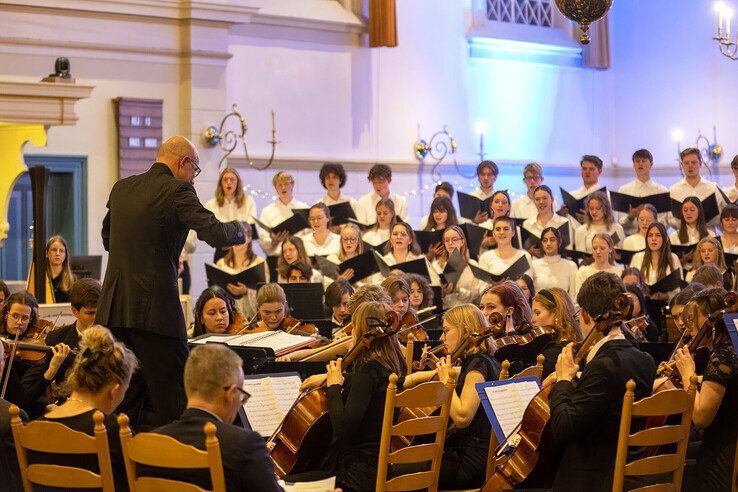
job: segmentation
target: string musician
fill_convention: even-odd
[[[41,375],[44,380],[33,384],[22,384],[22,379],[30,367],[30,363],[24,363],[23,351],[17,351],[15,358],[6,362],[0,387],[5,389],[4,393],[0,396],[22,408],[32,408],[36,402],[54,378],[62,363],[70,353],[70,347],[63,342],[51,347],[51,357],[48,368]],[[0,334],[3,338],[3,343],[6,347],[5,353],[10,357],[13,344],[16,338],[22,343],[26,343],[33,338],[29,335],[32,331],[38,333],[38,305],[35,298],[25,290],[10,295],[5,302],[0,310]],[[31,357],[36,360],[37,351],[32,351]]]
[[[636,400],[650,395],[655,373],[655,364],[650,355],[642,352],[624,337],[618,324],[606,328],[600,341],[594,344],[583,361],[574,361],[573,342],[563,348],[555,367],[556,382],[550,393],[550,429],[556,442],[562,444],[561,460],[553,485],[553,491],[611,491],[612,478],[625,385],[631,379],[636,382],[635,393]],[[615,275],[599,271],[587,279],[578,291],[577,300],[580,307],[579,319],[583,337],[587,336],[595,326],[595,319],[614,309],[614,299],[625,291],[622,280]],[[580,374],[580,362],[584,364]]]
[[[571,342],[578,343],[582,341],[581,330],[575,316],[575,308],[571,299],[565,290],[557,287],[543,289],[534,296],[532,304],[532,316],[531,323],[537,327],[549,327],[554,330],[555,336],[551,343],[541,352],[544,357],[542,380],[555,371],[555,365],[563,348]]]
[[[194,321],[188,331],[188,337],[193,338],[208,333],[220,334],[228,332],[230,327],[238,328],[236,322],[237,316],[241,321],[242,326],[244,323],[243,318],[236,309],[233,298],[222,288],[214,285],[207,288],[203,291],[197,300],[194,309]]]
[[[687,347],[677,349],[675,356],[676,365],[686,390],[693,374],[702,372],[702,382],[696,393],[692,418],[694,426],[703,431],[696,464],[686,468],[683,489],[691,491],[731,491],[731,482],[738,432],[738,422],[735,417],[738,413],[738,359],[724,326],[717,328],[722,334],[706,341],[711,352],[706,367],[702,370],[696,366],[694,356]],[[688,328],[694,336],[705,321],[710,313],[719,308],[726,291],[722,289],[708,289],[694,295],[685,308],[686,318],[690,320]],[[720,319],[717,325],[724,324]]]
[[[401,388],[406,372],[406,366],[397,336],[393,334],[369,339],[368,345],[358,348],[358,353],[351,368],[344,368],[341,358],[328,363],[326,374],[312,376],[304,381],[301,389],[305,390],[326,385],[329,404],[329,416],[333,433],[329,452],[318,470],[286,476],[285,481],[304,481],[336,476],[336,486],[346,490],[373,491],[378,464],[378,456],[387,386],[390,373],[398,374],[398,388]],[[390,309],[388,305],[378,302],[364,302],[358,306],[352,317],[351,346],[359,344],[366,334],[377,328],[388,328],[383,324]]]
[[[307,328],[303,328],[303,324],[299,321],[287,315],[289,308],[285,292],[279,284],[271,283],[267,283],[258,290],[256,298],[258,319],[246,326],[245,333],[254,332],[275,331],[279,330],[298,335],[303,335],[308,336],[317,335],[317,329],[311,325],[306,325]]]
[[[478,345],[470,344],[459,357],[460,371],[449,414],[453,425],[445,440],[443,457],[440,470],[439,486],[443,488],[469,488],[480,487],[484,481],[491,428],[489,421],[482,407],[475,385],[480,382],[497,380],[501,369],[500,364],[492,355],[496,348],[494,340],[490,337],[485,339]],[[452,308],[444,314],[442,341],[447,353],[451,353],[458,348],[471,333],[489,325],[487,319],[478,307],[472,304],[463,304]],[[438,360],[435,371],[416,372],[406,378],[405,387],[428,381],[437,374],[439,380],[445,384],[455,363],[449,355]]]

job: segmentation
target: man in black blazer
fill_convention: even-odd
[[[228,347],[218,344],[207,344],[193,348],[185,367],[185,387],[188,399],[187,408],[178,420],[157,429],[152,432],[170,436],[181,442],[205,450],[204,424],[211,422],[216,426],[223,464],[226,489],[230,492],[246,491],[257,492],[272,492],[281,491],[276,479],[273,463],[266,449],[264,441],[257,433],[232,425],[239,408],[249,396],[242,390],[244,379],[241,358]],[[208,470],[143,468],[139,471],[141,476],[154,476],[189,482],[207,490],[212,489]]]
[[[179,416],[186,403],[182,381],[183,368],[187,357],[186,329],[178,293],[177,275],[180,255],[189,230],[196,231],[199,239],[216,248],[244,243],[244,235],[239,222],[222,223],[199,202],[192,181],[200,173],[198,152],[192,143],[184,137],[176,136],[163,143],[158,150],[157,160],[147,172],[120,180],[113,186],[107,206],[109,210],[103,222],[102,235],[104,247],[110,253],[95,323],[108,327],[116,337],[126,343],[138,357],[141,370],[135,375],[119,411],[127,413],[135,424],[163,425]],[[150,422],[140,422],[142,405],[149,401],[153,414]]]
[[[632,379],[636,382],[635,395],[636,400],[650,395],[656,368],[650,355],[639,350],[635,344],[624,337],[618,323],[606,333],[604,338],[594,345],[584,361],[584,366],[579,377],[580,366],[573,360],[571,344],[564,348],[556,364],[556,382],[549,396],[551,410],[550,429],[555,440],[564,450],[552,490],[571,491],[611,491],[623,397],[627,381]],[[612,273],[599,272],[585,281],[576,297],[580,308],[580,325],[585,336],[594,328],[596,318],[613,309],[613,300],[625,290],[622,281]]]

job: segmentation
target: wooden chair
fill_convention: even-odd
[[[140,433],[133,437],[129,425],[129,419],[124,413],[118,416],[120,436],[129,488],[131,492],[175,491],[180,492],[204,492],[201,488],[192,484],[169,479],[137,476],[136,465],[180,469],[209,469],[213,492],[225,492],[226,488],[220,447],[216,434],[216,426],[208,421],[204,427],[206,451],[202,451],[192,446],[184,444],[169,436],[151,433]]]
[[[454,371],[447,384],[436,381],[427,382],[397,394],[397,374],[390,375],[385,405],[379,455],[379,463],[375,490],[379,492],[427,489],[435,492],[438,488],[438,481],[451,403],[456,382],[456,375]],[[421,463],[431,461],[431,470],[406,474],[387,480],[387,469],[390,464]],[[433,443],[411,445],[390,453],[390,444],[394,436],[414,436],[435,434],[435,439]],[[425,408],[440,407],[440,415],[414,418],[394,423],[395,409],[410,408]]]
[[[681,389],[664,390],[634,403],[634,394],[635,382],[631,380],[627,382],[623,402],[612,490],[618,492],[623,490],[625,476],[653,475],[671,473],[671,481],[666,484],[653,485],[633,490],[664,491],[680,491],[685,459],[690,435],[692,414],[694,404],[697,376],[692,376],[688,391]],[[645,429],[630,435],[632,417],[647,417],[673,415],[681,414],[681,422],[677,425],[666,425]],[[628,446],[657,446],[669,444],[677,444],[675,453],[661,454],[638,459],[626,464]]]
[[[495,460],[495,452],[500,444],[493,430],[490,434],[489,448],[486,469],[486,480],[489,480],[494,470]],[[535,376],[540,380],[542,379],[544,356],[540,353],[537,357],[536,365],[529,367],[514,375],[509,379],[515,379],[530,376]],[[502,368],[498,380],[504,380],[508,379],[510,362],[507,360],[502,361]]]
[[[406,347],[406,354],[405,352],[406,359],[407,375],[411,374],[413,370],[414,341],[414,337],[412,333],[408,333]]]
[[[104,417],[103,412],[97,411],[93,414],[94,428],[94,436],[73,430],[58,422],[34,421],[24,426],[19,417],[20,409],[12,404],[9,410],[11,417],[11,425],[24,491],[29,492],[33,490],[34,484],[51,487],[66,488],[91,488],[101,489],[105,492],[114,492],[114,482],[106,429],[103,423]],[[100,473],[98,474],[83,468],[46,464],[28,464],[27,450],[38,452],[65,455],[78,455],[82,454],[97,455]]]

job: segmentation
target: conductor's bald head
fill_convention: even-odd
[[[191,141],[182,136],[174,136],[163,142],[158,151],[156,160],[168,166],[176,178],[192,182],[200,172],[199,163],[199,156],[197,150]]]

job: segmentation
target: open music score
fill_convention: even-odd
[[[241,335],[231,335],[214,334],[197,338],[190,342],[196,344],[203,344],[213,342],[220,343],[224,343],[230,346],[240,346],[247,347],[268,348],[272,349],[277,356],[287,353],[294,349],[303,347],[315,341],[315,337],[311,337],[291,334],[280,330],[276,331],[253,333],[249,333]]]
[[[499,443],[512,434],[520,423],[526,408],[530,402],[540,390],[540,381],[534,376],[528,377],[479,383],[475,386]]]
[[[243,387],[251,396],[243,406],[246,417],[253,430],[266,438],[270,437],[280,424],[300,394],[301,379],[297,373],[279,373],[275,374],[246,376]]]

